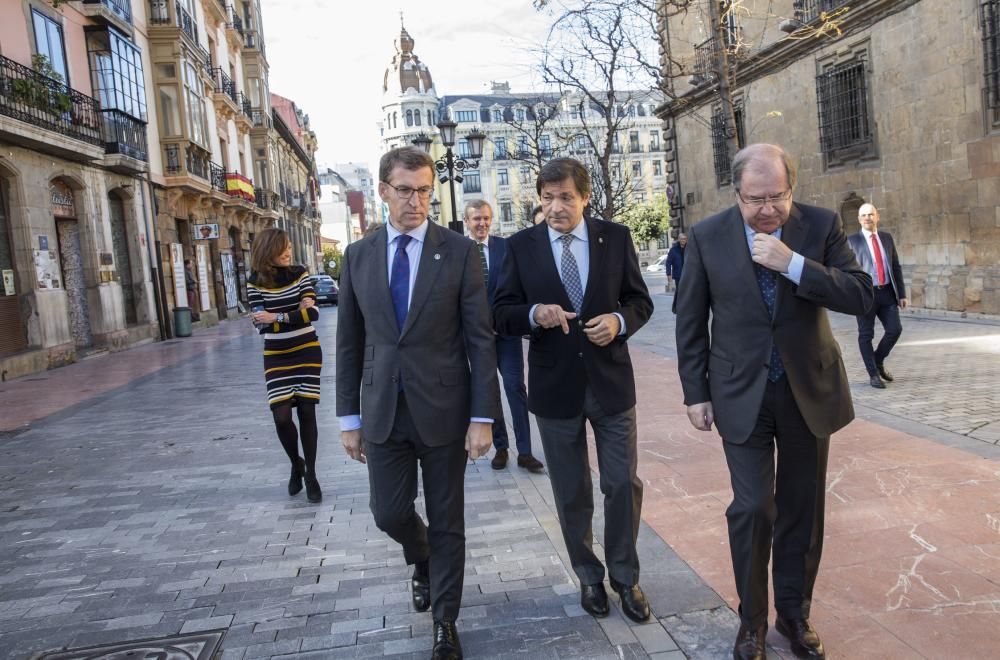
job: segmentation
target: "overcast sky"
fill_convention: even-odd
[[[542,44],[552,18],[533,9],[531,0],[416,0],[407,4],[382,0],[363,0],[345,3],[328,0],[261,0],[271,91],[292,99],[308,114],[319,141],[318,164],[325,165],[348,161],[367,162],[375,173],[379,151],[378,123],[381,113],[383,75],[395,51],[393,45],[400,33],[400,9],[407,29],[415,42],[415,53],[430,69],[438,95],[489,92],[489,81],[509,81],[513,92],[531,91],[540,87],[533,50]]]

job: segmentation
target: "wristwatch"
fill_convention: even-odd
[[[277,315],[276,322],[280,324],[280,323],[284,323],[286,320],[285,314],[282,312],[278,312]]]

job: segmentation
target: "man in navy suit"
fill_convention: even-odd
[[[518,454],[517,465],[538,474],[544,470],[544,465],[532,455],[526,390],[524,380],[522,337],[495,334],[497,362],[510,409]],[[477,246],[482,264],[489,302],[491,309],[495,298],[500,270],[506,251],[506,239],[498,236],[489,236],[493,215],[491,206],[485,200],[474,200],[467,203],[465,209],[465,223],[470,236]],[[509,457],[509,441],[506,426],[501,417],[493,425],[493,443],[496,451],[491,463],[492,469],[499,470],[506,468]]]
[[[902,333],[899,309],[907,306],[906,290],[901,268],[893,238],[888,232],[878,230],[879,212],[873,204],[866,203],[859,208],[858,215],[861,231],[848,237],[848,243],[854,252],[860,265],[872,278],[875,296],[875,303],[866,313],[857,317],[860,350],[870,379],[870,386],[884,390],[886,381],[892,382],[894,378],[883,364]],[[877,316],[885,331],[877,347],[873,351],[874,323]]]

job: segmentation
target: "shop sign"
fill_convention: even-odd
[[[68,217],[75,218],[76,216],[74,195],[73,190],[60,180],[55,180],[50,183],[50,199],[53,216],[61,217]]]

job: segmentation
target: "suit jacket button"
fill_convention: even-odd
[[[394,376],[391,379],[393,383],[397,383],[398,381],[398,377]]]
[[[578,352],[578,357],[581,358],[583,358],[583,354],[581,351],[579,354]]]

